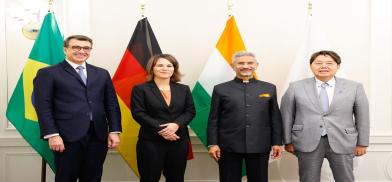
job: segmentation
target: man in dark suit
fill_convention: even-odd
[[[109,73],[103,69],[86,63],[92,48],[92,40],[88,37],[81,35],[75,35],[67,38],[64,42],[64,52],[67,58],[61,63],[39,70],[34,81],[35,108],[38,116],[41,132],[41,138],[48,140],[49,146],[54,151],[56,173],[55,182],[76,182],[78,178],[82,182],[98,182],[101,180],[103,165],[108,148],[114,148],[118,146],[119,142],[119,134],[121,131],[121,116],[117,99],[111,80]]]
[[[242,161],[245,160],[247,176],[249,182],[264,182],[268,181],[268,164],[270,152],[272,147],[272,158],[280,158],[282,150],[282,123],[276,95],[276,87],[272,84],[254,79],[254,72],[258,65],[254,54],[244,51],[234,53],[232,67],[236,74],[235,79],[215,86],[212,94],[211,107],[208,124],[207,138],[210,156],[219,163],[220,181],[225,182],[241,182],[241,177]]]

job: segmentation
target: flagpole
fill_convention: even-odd
[[[52,11],[52,7],[53,3],[54,0],[48,0],[48,12],[51,12]]]
[[[41,159],[42,157],[41,168],[41,182],[46,182],[46,162],[44,158],[42,156]],[[51,12],[52,7],[53,3],[54,0],[48,0],[48,12]]]
[[[227,0],[227,4],[228,14],[230,18],[233,14],[233,7],[234,5],[233,0]]]
[[[140,0],[139,3],[140,8],[141,18],[144,18],[146,16],[144,14],[146,5],[146,1],[144,0]]]
[[[42,156],[41,171],[41,182],[46,182],[46,162],[44,158]]]
[[[308,4],[308,16],[312,16],[312,7],[313,9],[312,5],[313,6],[311,1],[309,1]]]

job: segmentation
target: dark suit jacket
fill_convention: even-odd
[[[140,85],[135,86],[133,89],[131,99],[131,110],[133,118],[141,125],[139,132],[139,139],[144,139],[156,141],[168,141],[158,134],[161,124],[173,122],[177,123],[180,127],[176,133],[181,139],[189,139],[188,129],[187,126],[195,115],[195,109],[191,93],[189,87],[185,85],[177,83],[170,83],[171,95],[171,101],[168,107],[155,82],[151,81]]]
[[[242,83],[242,80],[235,78],[234,80],[214,86],[211,103],[211,109],[208,122],[207,139],[208,145],[218,145],[221,149],[229,152],[242,153],[261,153],[271,151],[271,145],[282,145],[282,121],[277,101],[275,85],[254,79],[250,79],[249,83]]]
[[[41,132],[41,138],[46,135],[55,133],[59,133],[63,140],[69,142],[77,141],[86,135],[90,125],[90,113],[92,113],[92,119],[97,137],[101,140],[107,140],[108,131],[121,131],[121,115],[117,99],[109,73],[103,69],[86,63],[87,75],[87,86],[84,84],[74,68],[68,62],[64,61],[52,66],[40,69],[34,81],[34,88],[35,108],[38,116]]]

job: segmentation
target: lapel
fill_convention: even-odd
[[[323,113],[321,106],[321,104],[318,97],[317,90],[314,78],[310,78],[306,80],[304,87],[305,93],[307,93],[307,95],[312,104],[317,108],[317,110]]]
[[[168,110],[169,108],[168,104],[167,106],[165,99],[164,101],[164,98],[161,93],[158,87],[155,83],[154,81],[150,81],[149,85],[152,92],[158,100],[162,106],[164,108]],[[173,88],[172,83],[170,83],[171,95],[172,97],[173,93]],[[172,98],[171,96],[170,107],[172,104]]]
[[[61,64],[64,70],[75,77],[84,87],[85,85],[80,77],[74,68],[68,63],[64,60]]]
[[[182,95],[185,93],[180,91],[182,89],[179,89],[179,85],[175,83],[170,82],[171,98],[170,103],[168,108],[171,109],[175,106],[177,105],[178,106],[175,101],[176,101],[175,98],[181,98],[186,96]],[[165,104],[166,106],[166,101]]]
[[[91,65],[86,63],[87,77],[87,87],[90,87],[97,78],[99,74],[97,74],[97,69],[96,69]]]
[[[334,93],[333,96],[332,101],[330,105],[328,113],[332,112],[333,111],[335,107],[334,107],[337,103],[338,102],[342,100],[343,92],[345,88],[344,87],[344,80],[343,80],[339,78],[335,77],[336,82],[335,83]]]

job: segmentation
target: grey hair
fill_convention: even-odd
[[[251,52],[247,51],[243,50],[245,51],[239,51],[235,53],[234,54],[232,57],[232,62],[235,63],[239,57],[249,56],[251,57],[257,62],[256,56]]]

